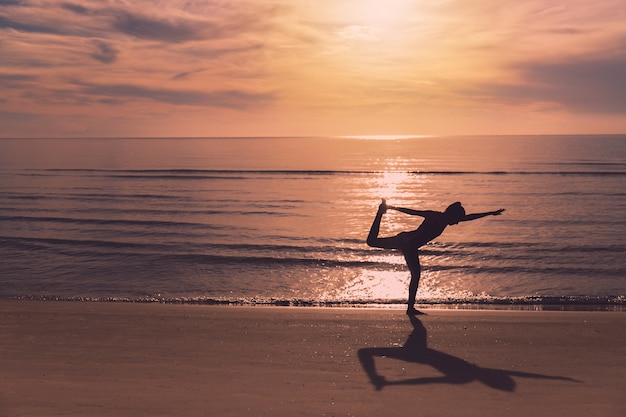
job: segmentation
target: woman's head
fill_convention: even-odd
[[[445,214],[449,225],[457,224],[459,221],[465,217],[465,210],[460,202],[456,202],[447,207]]]

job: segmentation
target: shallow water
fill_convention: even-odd
[[[624,305],[626,292],[626,246],[624,214],[626,207],[626,136],[498,137],[388,139],[384,140],[341,138],[88,139],[0,140],[0,269],[2,297],[145,300],[295,304],[392,304],[404,302],[409,275],[399,253],[369,248],[364,242],[381,196],[394,205],[442,211],[449,203],[461,200],[469,213],[507,208],[504,214],[454,226],[422,250],[422,279],[418,296],[421,303],[547,303]],[[390,234],[418,227],[421,218],[392,212],[384,217],[382,234]]]

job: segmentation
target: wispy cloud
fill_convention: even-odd
[[[141,39],[151,40],[176,43],[194,40],[206,39],[208,33],[215,33],[219,30],[212,22],[206,21],[195,21],[188,19],[183,19],[169,20],[141,15],[122,11],[116,13],[112,19],[112,27],[122,33]]]
[[[245,109],[267,103],[273,100],[274,96],[270,93],[251,93],[243,91],[231,90],[203,91],[196,91],[150,87],[145,87],[137,85],[119,84],[102,85],[90,84],[85,84],[80,86],[83,93],[92,97],[97,96],[118,99],[131,99],[135,98],[144,99],[175,105],[181,105],[211,107],[219,107],[237,109]]]
[[[80,15],[90,15],[92,11],[88,8],[84,6],[78,4],[70,3],[61,3],[60,6],[63,9],[65,9]]]
[[[118,53],[118,50],[110,44],[104,41],[98,40],[94,40],[92,43],[96,51],[90,56],[95,60],[106,64],[110,64],[116,61]]]
[[[521,76],[521,82],[508,84],[500,83],[486,83],[477,90],[481,95],[490,97],[497,101],[525,103],[540,102],[554,103],[564,109],[569,109],[576,112],[589,113],[626,114],[626,54],[622,56],[598,58],[578,57],[552,62],[537,62],[533,61],[520,64],[516,67]]]
[[[25,81],[31,81],[36,79],[37,77],[33,75],[24,74],[10,73],[0,73],[0,86],[9,87],[12,83],[16,87],[18,86],[14,84],[18,84]]]
[[[53,27],[45,24],[31,23],[27,23],[14,20],[7,18],[3,16],[0,16],[0,29],[11,29],[22,32],[38,33],[57,34],[68,34],[68,32],[62,29]]]

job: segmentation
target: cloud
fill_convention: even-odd
[[[90,38],[109,38],[117,33],[137,39],[176,44],[192,41],[213,40],[240,36],[270,29],[266,22],[275,14],[273,10],[267,15],[243,8],[227,8],[214,15],[203,15],[188,13],[183,10],[158,7],[143,8],[127,6],[106,6],[92,7],[76,3],[65,2],[53,7],[38,3],[19,8],[9,16],[0,14],[0,29],[12,29],[23,33],[63,35]],[[0,5],[22,5],[15,1],[0,0]]]
[[[273,26],[268,23],[278,12],[273,9],[248,10],[245,8],[234,8],[215,16],[200,16],[177,13],[157,15],[150,15],[129,10],[111,9],[101,12],[110,16],[112,29],[116,30],[126,35],[139,39],[172,43],[179,43],[204,40],[213,41],[227,38],[240,37],[252,34],[261,34],[272,30]]]
[[[9,86],[12,84],[18,83],[26,81],[32,81],[38,78],[32,75],[26,74],[0,73],[0,86],[6,87],[5,82]]]
[[[40,33],[53,34],[63,34],[64,31],[50,26],[34,23],[23,23],[15,20],[9,19],[3,16],[0,16],[0,29],[13,29],[22,32]]]
[[[63,1],[31,0],[22,6],[8,9],[0,7],[0,32],[3,37],[0,64],[0,91],[15,90],[9,101],[14,108],[54,107],[58,109],[88,103],[110,104],[121,108],[130,103],[145,100],[172,105],[238,109],[255,108],[272,102],[277,98],[258,82],[260,67],[259,52],[267,47],[262,34],[272,30],[277,11],[270,7],[209,2],[187,2],[183,5],[167,2],[106,2],[75,0]],[[94,63],[111,65],[105,73]],[[0,5],[18,5],[18,2],[1,1]],[[26,70],[28,75],[19,75],[18,70]],[[176,86],[167,86],[167,81],[175,81]],[[269,15],[264,15],[260,10],[268,10]],[[86,113],[90,106],[81,106]],[[43,66],[55,69],[43,71]],[[232,82],[233,77],[239,77],[238,82]],[[125,61],[118,62],[121,55]]]
[[[236,109],[245,109],[265,104],[273,100],[275,95],[268,93],[251,93],[235,90],[226,90],[209,92],[174,89],[146,87],[128,84],[115,84],[107,85],[85,84],[82,87],[82,91],[87,94],[93,96],[101,96],[111,99],[119,98],[146,99],[173,105],[184,105],[210,107],[216,107]]]
[[[191,21],[186,19],[170,20],[145,16],[128,12],[119,12],[113,19],[112,25],[116,29],[125,34],[141,39],[176,43],[194,40],[203,39],[207,27],[212,25],[208,22],[203,22]]]
[[[170,78],[173,80],[180,80],[188,78],[190,75],[197,74],[204,72],[208,70],[208,68],[201,68],[199,69],[181,72]]]
[[[91,10],[81,5],[70,3],[63,3],[59,6],[64,9],[68,10],[80,15],[87,15],[91,14]]]
[[[112,46],[106,42],[98,40],[95,40],[92,42],[96,50],[91,56],[94,59],[98,61],[103,63],[108,64],[115,62],[117,58],[118,53],[117,49]]]
[[[105,35],[103,28],[110,36],[110,32],[119,32],[140,39],[175,43],[204,38],[203,32],[209,23],[205,22],[202,23],[181,18],[168,20],[163,18],[151,17],[124,10],[112,9],[103,9],[94,11],[79,5],[65,3],[60,7],[82,17],[82,30],[77,25],[68,25],[68,19],[62,14],[54,14],[43,22],[41,18],[35,16],[31,13],[26,13],[17,18],[8,18],[0,15],[0,28],[7,28],[22,32],[77,36],[87,37]]]
[[[29,34],[45,34],[61,36],[90,38],[107,36],[110,31],[110,25],[102,22],[100,18],[85,18],[83,15],[78,18],[67,13],[66,10],[73,9],[74,14],[80,6],[73,6],[66,4],[60,7],[45,7],[40,5],[24,3],[24,7],[21,7],[11,10],[10,16],[0,14],[0,29],[12,29],[18,32]]]
[[[475,92],[489,96],[493,99],[513,103],[546,102],[557,103],[563,107],[572,111],[581,112],[612,114],[626,113],[626,57],[617,57],[593,58],[573,58],[552,62],[528,62],[519,64],[514,68],[521,74],[523,82],[514,84],[490,83],[479,85]]]

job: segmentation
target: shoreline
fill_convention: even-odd
[[[480,417],[544,415],[575,417],[593,415],[619,417],[626,414],[626,333],[626,316],[621,312],[427,309],[427,314],[411,321],[400,309],[243,306],[234,307],[181,304],[79,302],[0,300],[0,416],[201,416],[212,415],[244,416],[346,416],[415,415],[419,416]]]
[[[406,303],[391,301],[328,301],[324,302],[305,300],[256,300],[238,301],[187,297],[173,298],[151,297],[138,298],[120,297],[67,297],[45,296],[10,296],[0,298],[0,302],[7,301],[75,302],[150,304],[174,305],[230,306],[235,307],[292,307],[315,308],[337,308],[406,310]],[[599,297],[579,296],[581,297],[521,297],[509,299],[479,300],[450,300],[418,301],[415,308],[430,310],[447,310],[546,311],[626,312],[626,300],[624,296],[604,297]]]

